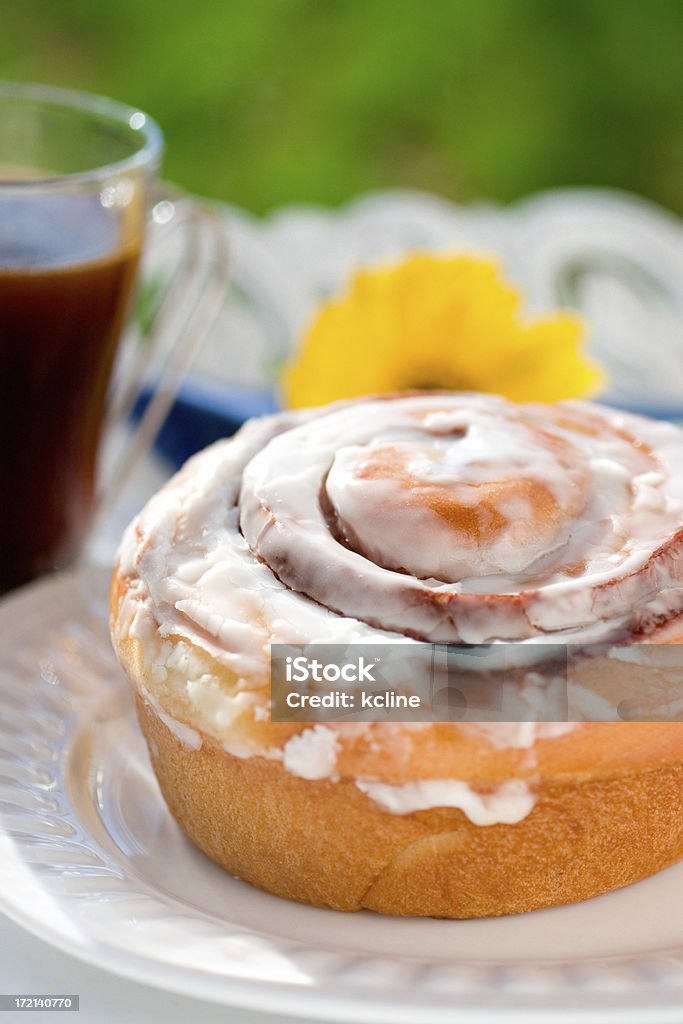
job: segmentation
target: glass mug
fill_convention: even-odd
[[[157,184],[164,137],[154,120],[137,110],[100,97],[47,87],[0,83],[0,594],[51,570],[68,566],[79,556],[98,502],[98,456],[111,397],[110,386],[115,360],[136,284],[152,210],[163,230],[184,230],[183,246],[199,250],[197,210],[182,212],[182,199],[160,199]],[[162,299],[154,342],[140,348],[132,370],[135,379],[145,374],[149,360],[167,345],[166,364],[160,387],[129,446],[128,455],[144,451],[168,408],[185,364],[208,329],[222,299],[225,261],[214,254],[201,260],[195,250],[193,259],[178,267]],[[119,386],[118,413],[127,412],[136,379]],[[202,309],[203,323],[192,323],[193,310]]]

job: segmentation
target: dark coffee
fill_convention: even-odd
[[[118,212],[102,207],[98,195],[3,196],[0,202],[0,592],[11,589],[51,569],[66,566],[77,556],[94,509],[96,460],[111,369],[139,259],[139,240],[121,241],[122,232]]]

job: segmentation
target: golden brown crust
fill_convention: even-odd
[[[138,716],[164,797],[178,823],[197,846],[228,871],[271,893],[305,903],[348,911],[365,908],[388,914],[461,918],[492,916],[520,912],[585,899],[643,878],[683,858],[683,763],[627,771],[607,777],[543,783],[534,810],[517,825],[476,826],[458,809],[442,808],[393,816],[365,795],[350,781],[308,781],[289,774],[279,762],[257,757],[238,759],[207,739],[199,750],[183,744],[139,696]]]
[[[444,722],[414,732],[398,729],[392,738],[386,726],[373,726],[370,736],[340,736],[339,781],[302,779],[285,770],[281,762],[260,757],[237,758],[227,753],[175,700],[175,693],[151,681],[154,647],[115,628],[114,633],[119,656],[137,691],[138,714],[161,789],[176,820],[197,846],[228,871],[272,893],[306,903],[349,911],[365,908],[389,914],[465,918],[513,913],[585,899],[643,878],[683,858],[683,723],[587,723],[567,735],[536,743],[531,767],[526,750],[497,748]],[[540,779],[538,802],[519,824],[475,825],[458,809],[440,808],[400,815],[390,813],[360,791],[353,780],[363,776],[397,783],[416,778],[461,778],[481,787],[526,774]],[[139,694],[140,687],[146,688],[170,715],[202,733],[200,750],[183,744]],[[265,722],[252,726],[263,745],[278,748],[305,726]],[[127,583],[116,573],[111,590],[112,623],[117,624]],[[680,640],[680,633],[670,631],[661,639]]]

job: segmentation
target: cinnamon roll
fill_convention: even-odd
[[[514,404],[492,395],[420,393],[350,402],[250,421],[233,437],[198,454],[154,497],[125,533],[111,586],[111,632],[121,664],[131,679],[152,763],[169,808],[190,839],[229,872],[280,896],[335,909],[460,918],[520,912],[586,898],[640,879],[683,858],[683,723],[676,721],[599,721],[495,722],[278,722],[271,719],[270,656],[272,644],[405,644],[407,656],[415,644],[516,644],[533,658],[544,644],[651,644],[683,641],[683,431],[674,426],[584,403]],[[638,658],[613,663],[638,676]]]

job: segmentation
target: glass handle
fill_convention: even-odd
[[[115,385],[106,426],[106,434],[128,421],[146,382],[150,387],[151,395],[137,424],[125,439],[125,446],[113,459],[100,486],[97,519],[101,521],[127,481],[134,467],[150,450],[184,378],[215,323],[223,305],[230,277],[228,245],[220,211],[208,203],[201,203],[180,192],[166,190],[153,207],[151,249],[159,252],[179,244],[178,256],[166,283],[155,296],[145,330],[138,329],[132,355]]]

